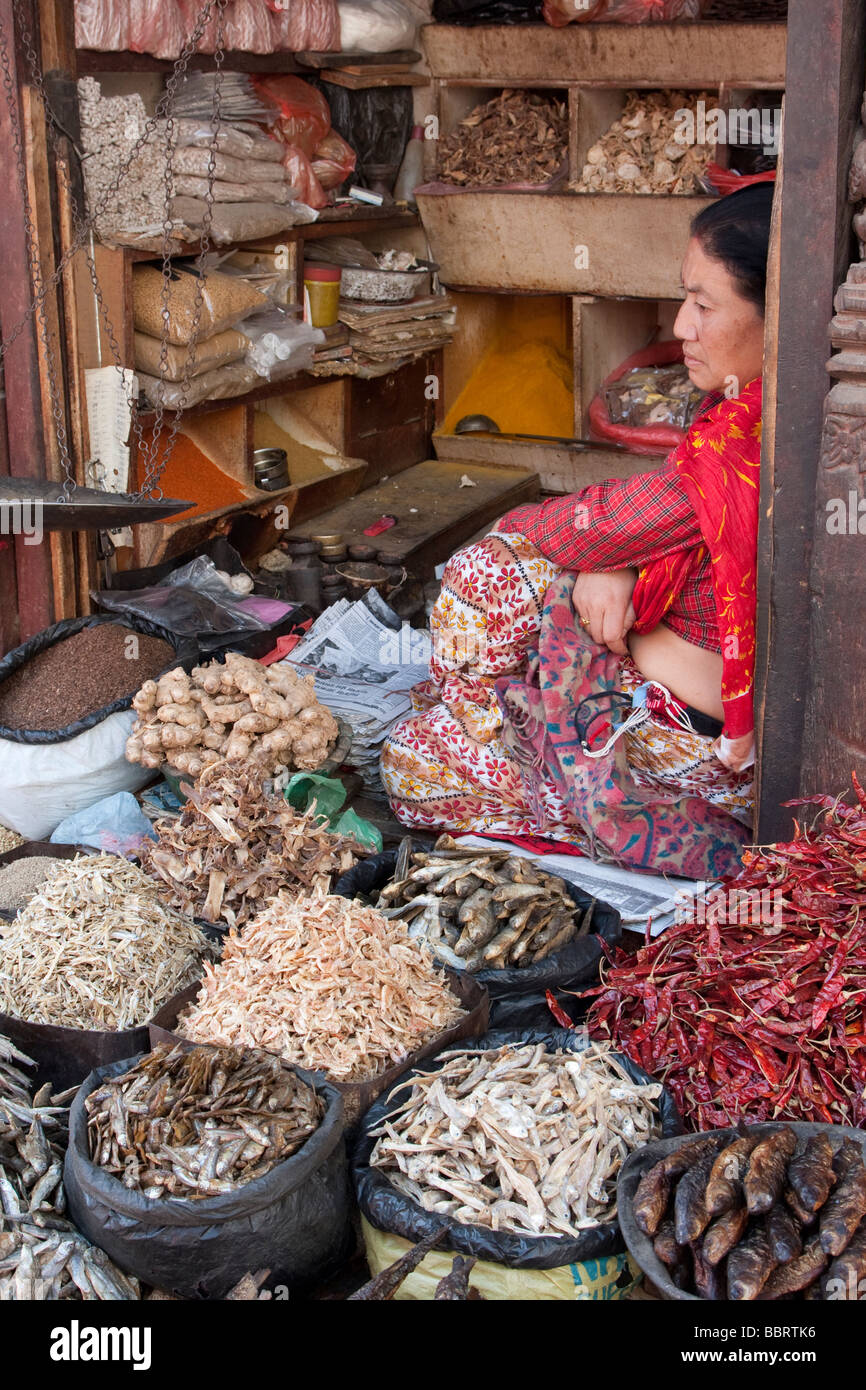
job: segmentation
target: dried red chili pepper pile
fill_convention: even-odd
[[[633,957],[619,952],[613,966],[603,972],[603,983],[587,1020],[593,1037],[612,1037],[628,1055],[671,1089],[688,1125],[697,1130],[730,1125],[739,1115],[754,1121],[782,1118],[862,1125],[866,1117],[866,798],[855,776],[856,808],[826,796],[789,804],[817,806],[819,815],[810,827],[797,826],[794,840],[744,854],[742,873],[722,885],[728,893],[779,894],[780,914],[758,913],[744,926],[719,901],[707,907],[705,918],[674,927]]]

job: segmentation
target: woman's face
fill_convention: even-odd
[[[721,262],[708,256],[697,239],[691,238],[683,261],[682,276],[686,297],[675,322],[674,334],[683,341],[685,362],[692,382],[702,391],[725,391],[734,397],[752,380],[762,374],[764,331],[764,320],[756,305],[743,297],[734,278]]]

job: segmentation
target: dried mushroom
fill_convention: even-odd
[[[514,183],[545,184],[560,172],[567,158],[568,138],[567,103],[535,92],[504,90],[501,95],[476,108],[446,137],[441,140],[439,150],[439,176],[442,181],[459,185],[494,185]]]
[[[705,191],[701,179],[715,153],[711,144],[689,144],[682,139],[684,123],[681,113],[687,110],[696,112],[698,102],[703,101],[708,109],[717,104],[711,94],[681,92],[659,93],[632,92],[628,96],[624,113],[589,150],[580,180],[573,191],[649,194],[697,194]]]

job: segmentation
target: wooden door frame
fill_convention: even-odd
[[[806,710],[810,687],[811,568],[816,510],[816,481],[821,447],[823,410],[829,384],[825,365],[829,356],[828,330],[835,292],[853,256],[851,210],[847,202],[847,178],[863,92],[866,45],[866,0],[789,0],[783,175],[776,211],[779,232],[777,293],[769,292],[763,458],[758,561],[758,658],[756,674],[756,725],[758,740],[756,835],[759,843],[790,836],[792,814],[780,804],[801,794],[838,789],[819,786],[820,771],[803,760]]]

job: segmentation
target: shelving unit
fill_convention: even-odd
[[[445,190],[443,185],[418,194],[419,209],[441,280],[457,299],[461,335],[444,353],[444,412],[446,416],[481,354],[496,338],[503,316],[497,300],[518,304],[530,297],[561,296],[565,350],[571,354],[574,370],[574,438],[587,437],[589,404],[604,379],[623,359],[656,337],[670,338],[680,296],[680,263],[693,217],[713,200],[702,196],[581,193],[575,190],[589,149],[621,114],[631,89],[707,91],[722,110],[729,110],[764,92],[777,100],[785,85],[786,25],[778,23],[705,23],[633,26],[575,24],[556,31],[545,25],[457,27],[431,24],[421,32],[432,77],[431,98],[441,137],[448,135],[470,110],[506,87],[538,90],[567,99],[569,115],[568,169],[555,191]],[[506,463],[537,469],[547,489],[567,492],[609,476],[626,476],[654,465],[648,456],[447,434],[440,429],[433,437],[438,457]],[[427,142],[426,178],[436,182],[437,141]],[[729,148],[717,147],[716,162],[729,166]]]

